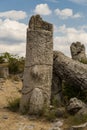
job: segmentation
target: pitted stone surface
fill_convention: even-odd
[[[57,100],[55,101],[59,104],[57,105],[61,105],[62,99],[62,79],[57,75],[55,73],[56,70],[53,69],[52,83],[51,90],[51,99],[53,100]]]
[[[37,88],[36,88],[34,89],[33,89],[30,100],[30,104],[29,113],[33,113],[36,114],[40,113],[41,110],[42,112],[44,101],[44,99],[43,94],[41,89]]]
[[[52,70],[52,66],[40,65],[36,65],[31,67],[28,69],[29,68],[25,68],[25,75],[24,82],[24,86],[22,90],[22,93],[25,94],[31,91],[35,88],[37,88],[42,89],[45,93],[49,93],[50,89],[49,87],[51,84],[50,79],[52,79],[52,71],[49,70]]]
[[[29,22],[29,28],[32,30],[46,30],[52,32],[53,30],[53,25],[45,21],[43,21],[41,17],[39,16],[41,15],[35,15],[37,16],[32,16]]]
[[[67,106],[67,110],[72,113],[75,114],[76,113],[81,109],[86,108],[86,104],[80,100],[75,97],[73,98],[71,98],[69,102],[69,105]]]
[[[52,65],[53,63],[53,58],[52,60],[53,54],[53,40],[52,33],[48,31],[41,30],[33,31],[31,30],[27,32],[27,36],[28,36],[27,40],[27,44],[26,57],[26,66],[38,65],[43,64],[48,65]]]
[[[75,42],[77,43],[72,43],[70,48],[72,57],[72,59],[80,61],[83,59],[86,59],[85,48],[85,46],[79,42]]]
[[[44,105],[48,105],[50,104],[51,90],[52,71],[53,61],[53,28],[52,24],[46,22],[42,20],[42,18],[38,15],[34,16],[32,16],[30,20],[28,29],[27,30],[27,39],[26,56],[25,66],[24,75],[24,79],[22,92],[22,96],[20,106],[20,110],[23,111],[24,107],[24,106],[28,106],[30,108],[28,108],[31,114],[35,114],[39,112],[44,106]]]
[[[69,83],[75,86],[80,87],[80,88],[85,90],[86,88],[87,90],[87,65],[84,64],[79,62],[80,61],[76,61],[66,56],[62,53],[57,51],[58,52],[54,52],[54,65],[53,65],[55,72],[56,75],[61,77],[61,79],[63,79]]]

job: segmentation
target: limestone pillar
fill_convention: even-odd
[[[24,74],[24,79],[23,83],[22,96],[20,105],[20,109],[22,112],[26,111],[26,109],[32,114],[37,114],[43,109],[44,105],[48,105],[47,106],[50,104],[51,90],[52,71],[53,59],[53,28],[52,24],[46,22],[42,20],[42,18],[38,15],[34,16],[32,16],[29,23],[29,26],[27,30],[27,39],[26,54],[26,58]]]

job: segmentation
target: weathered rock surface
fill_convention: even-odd
[[[76,113],[80,110],[86,108],[86,104],[84,103],[80,100],[76,98],[71,98],[69,102],[69,106],[68,104],[67,109],[70,113],[75,114]]]
[[[9,72],[8,65],[4,63],[2,64],[0,64],[0,78],[8,78],[9,74]]]
[[[77,112],[77,114],[83,116],[87,115],[87,106],[85,107],[84,107]]]
[[[87,89],[87,65],[84,64],[79,62],[80,61],[76,61],[66,56],[62,53],[58,51],[55,51],[54,54],[54,59],[53,68],[54,72],[58,77],[59,75],[61,79],[63,79],[69,83],[75,86],[76,87],[81,87],[81,89],[85,89],[83,90]]]
[[[35,114],[45,105],[43,104],[48,105],[50,104],[51,90],[52,75],[53,59],[53,28],[52,24],[46,22],[42,20],[42,18],[38,15],[34,16],[32,16],[30,20],[28,29],[27,30],[27,42],[26,53],[26,57],[25,66],[23,83],[22,96],[20,106],[21,111],[24,111],[25,107],[29,107],[28,108],[31,113],[31,114]]]
[[[30,99],[30,108],[29,112],[31,113],[35,112],[34,113],[36,112],[36,114],[39,113],[40,113],[40,112],[43,108],[44,99],[43,95],[42,90],[38,89],[40,88],[36,88],[34,89],[33,89]]]
[[[53,128],[48,129],[51,130],[62,130],[62,128],[61,128],[63,125],[63,121],[58,121],[54,123],[52,127]]]
[[[52,37],[53,37],[51,32],[50,32],[46,30],[34,30],[28,29],[27,34],[27,43],[26,58],[25,65],[26,67],[30,67],[34,65],[52,65],[53,61],[52,56],[53,58],[53,41]]]
[[[72,58],[72,59],[80,61],[83,59],[86,59],[85,48],[85,46],[79,42],[75,42],[77,43],[72,43],[70,47]]]
[[[52,24],[49,23],[45,21],[43,21],[41,17],[39,16],[41,15],[34,15],[36,16],[32,16],[29,23],[29,28],[32,30],[46,30],[52,32],[53,31]]]
[[[87,128],[87,123],[85,123],[80,125],[74,126],[73,126],[69,129],[72,130],[83,130]]]
[[[62,116],[62,119],[65,115],[66,111],[65,107],[58,107],[56,110],[56,117],[61,118]]]
[[[62,98],[62,80],[58,75],[57,76],[53,70],[52,82],[51,91],[51,98],[52,102],[55,101],[57,102],[59,106],[61,106]]]

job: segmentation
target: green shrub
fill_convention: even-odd
[[[45,105],[44,106],[42,110],[43,111],[40,111],[39,115],[40,117],[44,117],[45,119],[49,121],[53,121],[56,117],[56,108],[51,109]]]
[[[86,122],[87,122],[87,115],[76,115],[74,116],[69,116],[67,119],[67,123],[70,125],[80,125]]]
[[[19,110],[20,102],[20,98],[11,98],[9,99],[8,100],[8,109],[12,111],[13,112],[17,112]]]
[[[57,118],[55,112],[55,110],[50,110],[45,116],[48,121],[52,121]]]
[[[84,64],[87,64],[87,59],[81,59],[81,61],[80,62]]]
[[[24,71],[24,61],[25,63],[24,58],[20,57],[22,58],[18,58],[17,56],[17,58],[13,56],[14,57],[9,58],[9,72],[12,74],[16,74],[20,73]]]
[[[52,106],[56,108],[61,107],[65,106],[64,105],[63,101],[62,100],[61,98],[59,102],[58,97],[54,97],[56,96],[52,97],[51,102]]]
[[[85,90],[86,91],[82,90],[80,89],[82,88],[75,86],[71,85],[65,82],[64,81],[62,86],[63,90],[63,94],[65,103],[67,103],[68,102],[70,98],[76,97],[81,100],[85,102],[87,102],[87,91]]]
[[[8,62],[8,66],[10,74],[15,74],[22,73],[24,70],[25,58],[24,57],[20,57],[16,55],[13,55],[7,52],[3,53],[0,57],[0,63],[4,63],[5,61]]]
[[[57,118],[56,115],[56,110],[55,109],[51,110],[49,109],[50,108],[46,109],[43,116],[49,121],[52,121]]]
[[[20,111],[22,115],[26,115],[29,114],[30,116],[29,111],[29,106],[27,105],[22,107],[24,108],[22,109],[24,110]]]
[[[53,97],[51,102],[54,107],[58,107],[59,104],[58,103],[57,97],[56,99],[55,96]]]
[[[4,59],[3,56],[0,56],[0,64],[3,63],[4,63]]]

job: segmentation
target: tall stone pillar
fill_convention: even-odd
[[[27,39],[26,54],[26,58],[24,74],[24,79],[23,83],[22,96],[20,106],[20,110],[23,112],[27,110],[25,109],[29,110],[29,113],[34,114],[38,114],[39,111],[43,109],[44,105],[48,105],[47,106],[50,104],[51,90],[52,75],[53,57],[53,28],[52,24],[46,22],[42,20],[42,18],[38,15],[34,16],[32,16],[30,20],[28,29],[27,30]]]
[[[79,61],[84,60],[86,59],[85,48],[85,46],[79,42],[75,42],[77,43],[72,43],[70,47],[72,59],[77,60]]]

